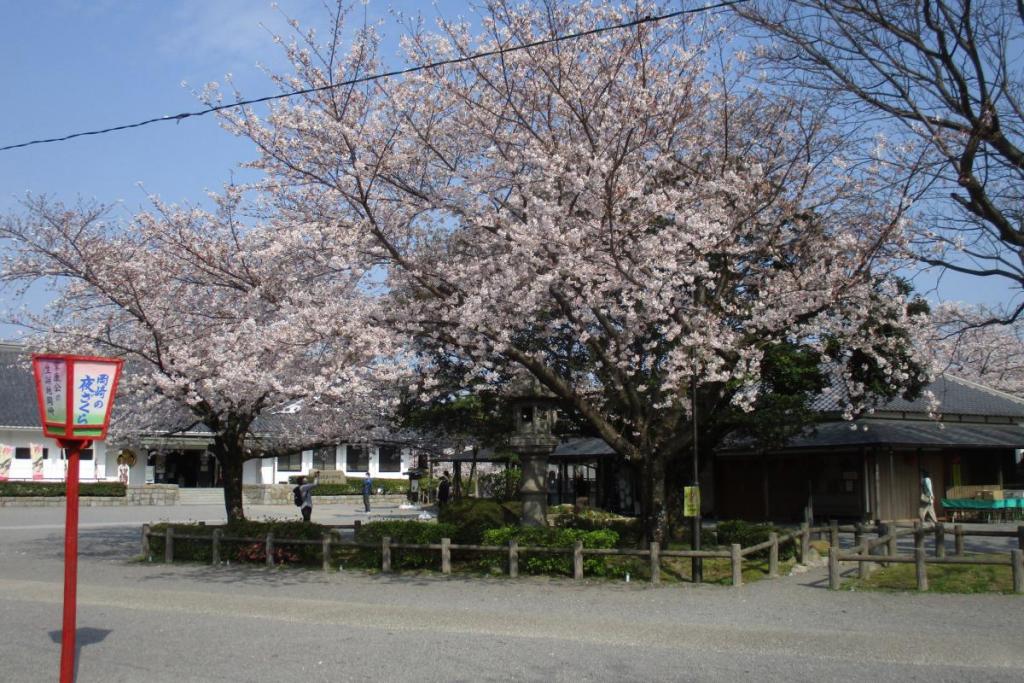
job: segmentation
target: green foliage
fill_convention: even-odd
[[[501,503],[493,499],[465,498],[460,501],[454,501],[440,510],[438,518],[438,523],[451,524],[456,529],[451,537],[454,543],[465,544],[480,544],[485,531],[518,523],[521,516],[521,504],[509,503]]]
[[[485,532],[482,539],[484,545],[506,545],[514,539],[521,546],[528,546],[571,550],[577,540],[582,541],[584,548],[614,548],[619,540],[618,534],[608,529],[589,531],[574,529],[547,527],[519,527],[507,526]],[[572,574],[572,553],[534,553],[520,551],[520,568],[528,574]],[[584,558],[584,574],[591,576],[606,576],[615,575],[620,567],[608,563],[603,556]],[[481,559],[482,568],[493,571],[500,566],[504,559],[491,555]]]
[[[517,500],[519,496],[519,489],[522,476],[521,470],[516,467],[508,467],[504,471],[481,475],[479,479],[479,486],[481,490],[486,492],[497,501],[502,502]]]
[[[620,547],[630,547],[638,544],[642,536],[643,531],[637,518],[627,517],[596,508],[581,508],[577,514],[571,505],[559,506],[554,522],[555,527],[588,531],[599,530],[610,530],[615,532],[619,539]]]
[[[1006,565],[927,565],[929,592],[948,593],[1013,593],[1012,571],[1005,554],[985,554],[974,556],[981,558],[995,558],[1006,561]],[[891,564],[890,566],[873,571],[867,579],[852,578],[844,582],[841,588],[853,590],[902,591],[916,591],[916,569],[914,564]]]
[[[318,496],[353,495],[361,495],[363,478],[350,478],[343,483],[320,483],[313,491],[313,495]],[[407,479],[398,480],[392,479],[375,479],[373,481],[373,490],[384,489],[384,494],[404,494],[408,492],[409,483]],[[289,485],[295,486],[301,475],[289,477]]]
[[[64,482],[0,482],[0,497],[62,497],[66,495],[66,487]],[[124,497],[126,493],[126,486],[120,482],[97,482],[95,483],[81,483],[79,487],[79,497]]]
[[[349,564],[370,568],[381,568],[381,542],[384,537],[390,537],[393,543],[424,544],[439,544],[442,538],[453,538],[456,531],[455,525],[441,523],[429,523],[412,520],[394,520],[368,523],[362,526],[357,540],[361,543],[374,543],[376,548],[361,548]],[[436,550],[410,550],[394,549],[392,553],[392,568],[404,569],[440,568],[440,552]]]
[[[740,520],[719,521],[716,529],[718,544],[725,546],[739,544],[745,548],[768,541],[770,532],[775,531],[781,536],[784,532],[768,524],[757,524]],[[781,544],[779,548],[779,560],[786,560],[795,556],[796,550],[795,544],[791,543]],[[764,559],[768,557],[769,553],[767,549],[753,554],[748,557]]]
[[[151,527],[150,549],[154,559],[162,559],[164,555],[164,533],[168,527],[173,527],[175,536],[174,547],[174,560],[210,563],[212,558],[212,545],[211,540],[214,529],[220,528],[224,538],[260,539],[246,542],[225,540],[221,542],[221,559],[234,562],[251,562],[263,564],[266,558],[264,541],[267,533],[273,533],[275,559],[280,565],[319,566],[322,561],[321,546],[317,544],[288,545],[288,539],[321,540],[328,528],[318,524],[298,521],[266,520],[240,520],[224,525],[207,525],[195,523],[156,524]],[[183,539],[176,536],[202,536],[203,540],[195,541]]]

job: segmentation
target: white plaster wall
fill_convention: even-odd
[[[65,464],[61,457],[61,447],[52,439],[44,438],[40,429],[9,429],[0,429],[0,443],[19,448],[28,448],[32,444],[40,444],[48,450],[47,457],[43,462],[43,481],[63,481],[65,477]],[[80,481],[91,481],[107,479],[110,472],[106,465],[107,452],[105,442],[94,442],[92,446],[94,457],[92,461],[80,461]],[[32,480],[32,470],[31,459],[14,459],[7,477],[12,480]],[[112,479],[116,479],[116,466],[114,467]]]
[[[261,477],[261,460],[250,460],[243,463],[243,485],[250,484],[259,484],[263,483]]]

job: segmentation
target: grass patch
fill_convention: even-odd
[[[732,575],[731,560],[726,558],[704,558],[703,563],[703,583],[728,586],[732,586]],[[692,560],[688,558],[662,558],[661,563],[662,581],[692,582]],[[750,583],[769,578],[769,563],[767,559],[748,558],[744,558],[742,574],[744,584]],[[788,574],[792,567],[796,564],[795,560],[779,560],[779,575],[784,576]]]
[[[1013,589],[1011,569],[1006,554],[977,555],[986,558],[1006,559],[1006,565],[927,565],[927,574],[930,592],[971,594],[976,593],[1012,593]],[[866,579],[853,578],[843,582],[840,588],[848,590],[905,591],[917,591],[915,564],[904,563],[877,569]]]

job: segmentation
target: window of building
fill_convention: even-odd
[[[313,469],[320,470],[336,470],[336,447],[332,446],[314,448],[312,465]]]
[[[85,449],[80,452],[80,461],[89,461],[93,460],[93,449]]]
[[[277,457],[277,467],[278,471],[301,471],[302,459],[302,455],[300,451],[289,455],[281,456]]]
[[[401,472],[401,452],[397,447],[391,446],[381,446],[378,448],[379,456],[379,471],[384,472]]]
[[[364,473],[369,471],[369,451],[367,447],[362,445],[348,445],[346,459],[346,471],[350,473]]]
[[[30,449],[26,447],[15,447],[15,459],[23,460],[24,459],[30,459]]]

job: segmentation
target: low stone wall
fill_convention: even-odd
[[[179,486],[171,484],[146,484],[142,486],[131,486],[126,489],[127,505],[173,505],[177,503],[179,498]]]
[[[243,503],[246,505],[282,505],[293,503],[292,494],[293,485],[283,484],[269,484],[265,485],[243,485]]]

